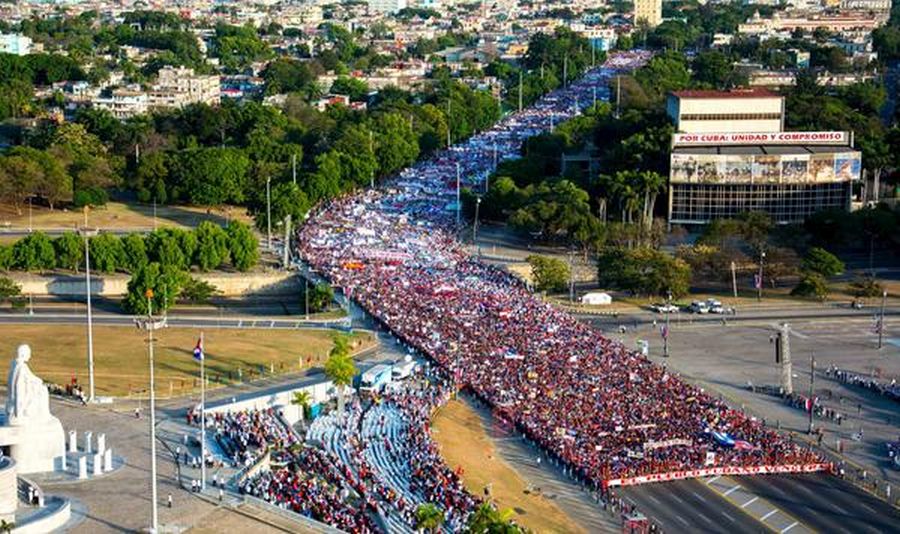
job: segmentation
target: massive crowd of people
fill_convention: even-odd
[[[401,173],[382,187],[338,199],[319,208],[300,231],[298,242],[302,257],[408,344],[422,351],[446,370],[457,387],[467,387],[549,453],[569,465],[577,476],[597,485],[606,480],[716,466],[756,466],[809,464],[819,458],[668,371],[536,298],[515,277],[470,258],[455,239],[458,185],[479,191],[498,160],[516,157],[522,142],[528,137],[549,129],[591,103],[592,96],[617,68],[634,68],[648,57],[637,52],[613,57],[608,65],[563,88],[553,91],[524,112],[503,118],[495,127]]]
[[[225,456],[231,459],[235,466],[249,465],[259,458],[267,449],[272,448],[278,450],[286,448],[297,443],[298,439],[282,420],[280,415],[272,408],[265,410],[245,410],[237,412],[212,413],[207,416],[207,428]],[[200,424],[190,411],[188,417],[189,423]]]

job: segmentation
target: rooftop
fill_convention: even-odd
[[[780,95],[770,90],[762,88],[751,88],[747,89],[735,89],[726,91],[710,90],[689,90],[675,91],[670,94],[680,98],[714,99],[733,98],[779,98]]]

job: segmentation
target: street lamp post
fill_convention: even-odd
[[[459,162],[457,160],[456,165],[456,216],[457,232],[461,221],[461,171]]]
[[[763,281],[764,271],[764,260],[766,256],[765,251],[760,251],[760,257],[759,268],[757,284],[757,292],[758,302],[761,302],[762,296]]]
[[[267,247],[270,251],[272,248],[272,236],[271,213],[271,190],[270,186],[271,178],[267,176],[266,183],[267,213]]]
[[[475,217],[473,225],[473,243],[478,251],[477,235],[479,220],[479,211],[481,200],[481,196],[476,196],[476,202]]]
[[[881,349],[883,346],[883,338],[885,315],[885,307],[886,303],[887,291],[885,290],[882,294],[882,298],[880,312],[880,318],[878,322],[878,349]]]
[[[90,238],[95,237],[98,233],[97,229],[88,228],[85,220],[85,225],[79,230],[79,234],[84,238],[85,250],[85,270],[87,337],[87,348],[89,383],[89,389],[88,400],[92,403],[95,399],[95,389],[94,370],[93,347],[92,314],[91,280],[90,269],[90,248],[89,244]],[[87,211],[85,208],[85,219],[87,218]]]
[[[147,317],[134,319],[136,326],[140,329],[146,330],[148,334],[149,378],[150,431],[151,477],[151,532],[156,534],[159,530],[158,511],[157,466],[156,444],[155,389],[154,364],[154,346],[153,331],[166,327],[166,317],[154,318],[152,314],[152,303],[153,293],[152,289],[148,289],[145,294],[147,299],[148,311]]]
[[[814,400],[814,390],[815,368],[815,358],[814,353],[810,353],[810,377],[809,398],[808,421],[808,434],[813,434],[813,412],[814,408],[813,404]]]
[[[672,295],[671,291],[667,291],[667,297],[666,302],[667,306],[665,318],[665,322],[663,339],[664,343],[664,357],[669,358],[669,347],[668,343],[670,319],[671,311],[668,307],[671,303]]]

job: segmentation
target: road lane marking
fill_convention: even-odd
[[[759,499],[759,497],[757,496],[751,499],[743,504],[742,506],[741,504],[741,508],[744,508]]]
[[[661,504],[661,501],[660,501],[655,497],[651,495],[648,494],[647,497],[653,501],[658,505]]]
[[[682,523],[689,526],[689,523],[685,520],[679,515],[674,516]]]
[[[778,509],[774,509],[763,515],[759,520],[763,522],[767,519],[778,512]]]
[[[780,531],[781,533],[782,534],[786,533],[799,523],[796,521],[791,524]]]
[[[720,511],[722,515],[723,515],[732,522],[735,522],[735,520],[731,515],[724,511]]]
[[[726,491],[723,495],[727,496],[734,492],[735,491],[741,488],[741,486],[739,485],[737,485],[732,488]]]
[[[720,478],[720,476],[716,476],[706,482],[708,486],[709,485],[712,484],[712,483]]]
[[[874,514],[877,514],[878,512],[866,504],[862,502],[859,504]]]
[[[706,502],[706,499],[702,497],[702,496],[695,492],[692,492],[693,495],[703,502]]]
[[[833,508],[834,508],[840,512],[845,515],[849,515],[849,512],[843,508],[837,505],[838,504],[832,504]]]

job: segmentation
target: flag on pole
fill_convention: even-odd
[[[754,274],[754,288],[757,289],[761,289],[762,284],[762,280],[759,274]]]
[[[660,332],[661,336],[663,339],[667,339],[669,334],[668,326],[666,325],[662,325]]]
[[[198,361],[204,361],[204,354],[202,344],[202,338],[198,339],[197,343],[193,351],[193,358]]]

